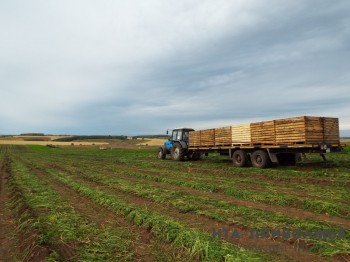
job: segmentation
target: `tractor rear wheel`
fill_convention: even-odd
[[[271,161],[269,156],[267,152],[264,150],[255,150],[251,156],[251,160],[254,167],[261,168],[266,168],[270,166],[271,165]]]
[[[171,156],[173,160],[178,161],[182,161],[184,158],[184,153],[185,153],[182,147],[179,143],[174,143],[171,151]]]
[[[237,167],[243,167],[247,165],[248,163],[248,157],[245,151],[241,150],[238,150],[234,152],[232,158],[233,165]]]
[[[161,147],[160,147],[158,151],[157,157],[159,158],[157,159],[161,159],[164,160],[166,157],[165,149]]]

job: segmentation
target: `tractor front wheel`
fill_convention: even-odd
[[[157,159],[161,159],[164,160],[166,157],[165,149],[161,147],[160,147],[158,151],[157,157],[159,158]]]

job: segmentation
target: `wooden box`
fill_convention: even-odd
[[[231,145],[232,141],[232,135],[231,126],[227,126],[229,127],[215,128],[215,146],[218,146]]]
[[[250,124],[243,124],[241,125],[231,126],[231,140],[232,144],[238,144],[236,145],[245,144],[250,144],[251,142],[251,129]]]
[[[254,144],[275,144],[276,142],[275,129],[275,121],[261,121],[263,122],[252,123],[250,124],[251,134],[251,143]]]
[[[206,130],[201,130],[200,132],[200,136],[201,146],[215,146],[215,129],[208,129]]]
[[[200,137],[200,131],[190,131],[189,134],[189,145],[193,147],[199,147],[200,145],[201,138]]]

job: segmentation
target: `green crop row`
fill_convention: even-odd
[[[94,188],[89,187],[65,175],[46,169],[48,174],[63,184],[78,192],[83,196],[87,197],[96,203],[109,208],[117,213],[127,217],[137,224],[152,228],[152,232],[158,237],[164,240],[172,243],[177,247],[187,249],[193,257],[198,257],[202,260],[207,261],[219,261],[223,260],[228,261],[263,261],[271,259],[269,256],[253,252],[240,248],[239,251],[230,244],[226,242],[213,239],[210,234],[194,229],[189,228],[181,223],[167,216],[141,208],[129,203],[123,201],[119,198]]]
[[[79,172],[79,177],[81,177],[113,189],[117,189],[123,192],[135,194],[141,197],[149,198],[153,201],[165,204],[170,204],[179,210],[179,212],[192,212],[222,221],[233,223],[256,228],[262,228],[266,227],[271,228],[276,228],[290,227],[304,230],[309,229],[323,229],[336,231],[339,228],[330,226],[326,223],[290,218],[281,214],[273,212],[252,209],[217,200],[211,198],[192,195],[184,192],[171,190],[145,184],[141,182],[140,183],[123,179],[116,176],[106,176],[102,174],[86,172]],[[322,255],[332,254],[333,255],[340,253],[341,254],[347,253],[348,248],[350,241],[350,235],[347,231],[345,240],[323,241],[307,240],[310,242],[317,243],[317,246],[322,247]],[[53,173],[56,171],[45,169],[49,172]]]
[[[296,207],[300,206],[303,209],[319,213],[324,213],[335,216],[344,217],[343,211],[347,215],[345,216],[350,218],[350,205],[342,204],[341,199],[345,201],[349,198],[346,190],[341,190],[341,197],[339,195],[335,204],[325,200],[314,200],[306,199],[302,197],[292,196],[278,192],[272,192],[273,190],[258,192],[248,190],[237,187],[237,183],[233,178],[232,180],[213,177],[212,180],[206,180],[206,177],[202,178],[203,182],[193,181],[193,175],[189,174],[177,174],[177,178],[170,178],[166,176],[143,174],[144,173],[128,170],[122,170],[105,165],[101,170],[110,170],[117,174],[133,176],[138,178],[180,186],[187,187],[209,192],[215,192],[221,189],[228,195],[233,196],[239,199],[254,201],[275,205]],[[98,172],[98,169],[95,168],[88,165],[81,165],[76,169],[79,170],[84,166],[84,170],[90,169]],[[331,189],[330,192],[326,191],[327,196],[333,195]],[[312,189],[317,195],[316,189]]]
[[[36,217],[35,227],[40,233],[40,243],[48,246],[55,250],[55,247],[71,245],[78,256],[75,259],[87,261],[106,260],[110,260],[114,259],[120,261],[133,259],[133,252],[129,250],[132,239],[130,239],[130,232],[120,228],[108,228],[100,229],[94,224],[88,221],[78,213],[48,185],[44,183],[26,167],[18,162],[14,162],[12,172],[11,185],[18,193],[21,200],[32,212]],[[50,256],[51,260],[62,259],[58,253],[54,251]]]

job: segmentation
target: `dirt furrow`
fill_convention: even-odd
[[[308,247],[307,245],[302,245],[296,250],[295,242],[292,242],[279,239],[273,239],[263,238],[257,239],[249,237],[250,233],[250,229],[230,223],[221,222],[204,216],[191,213],[181,213],[175,208],[169,205],[159,204],[148,199],[130,193],[126,193],[116,188],[111,188],[100,183],[91,181],[79,176],[73,174],[69,172],[66,172],[68,176],[91,187],[105,192],[133,205],[168,216],[192,228],[200,229],[212,235],[214,229],[225,229],[236,230],[240,236],[245,236],[238,239],[225,238],[225,240],[231,243],[247,248],[257,247],[263,251],[270,252],[273,248],[275,253],[286,258],[301,261],[328,261],[322,257],[318,256],[307,251]]]
[[[182,250],[176,250],[168,243],[162,242],[155,238],[148,228],[139,227],[129,221],[124,217],[106,208],[91,201],[87,198],[82,196],[78,193],[56,180],[51,178],[50,175],[43,170],[33,166],[33,165],[22,159],[18,159],[29,168],[41,179],[47,183],[63,198],[68,200],[71,206],[84,216],[101,228],[106,228],[110,227],[128,229],[131,235],[137,236],[133,241],[133,249],[136,255],[133,261],[155,261],[155,257],[149,249],[150,246],[159,252],[170,254],[175,252],[179,254],[185,251]]]
[[[31,223],[27,223],[18,230],[19,223],[18,219],[22,219],[22,216],[26,210],[25,206],[17,205],[16,210],[12,210],[13,202],[16,201],[16,193],[13,189],[9,187],[8,180],[12,176],[11,167],[11,160],[6,152],[0,164],[0,261],[13,261],[17,260],[26,261],[43,261],[48,256],[50,252],[48,248],[40,245],[39,242],[37,232],[31,228]]]
[[[138,178],[126,175],[116,174],[114,172],[103,170],[102,169],[98,171],[104,175],[117,176],[131,181],[140,182],[154,186],[186,193],[210,198],[220,201],[224,201],[232,204],[246,207],[264,211],[278,212],[288,217],[300,219],[310,219],[315,221],[326,222],[341,227],[345,229],[350,229],[350,224],[348,219],[346,219],[335,217],[330,217],[324,214],[315,213],[292,207],[286,207],[276,206],[265,204],[260,202],[256,202],[238,199],[227,195],[221,192],[207,192],[182,186],[171,185],[163,182],[158,182],[147,180],[149,179]],[[47,164],[59,170],[66,171],[70,172],[68,169],[63,167],[56,164],[51,164]],[[141,170],[137,171],[147,174],[148,173]]]

